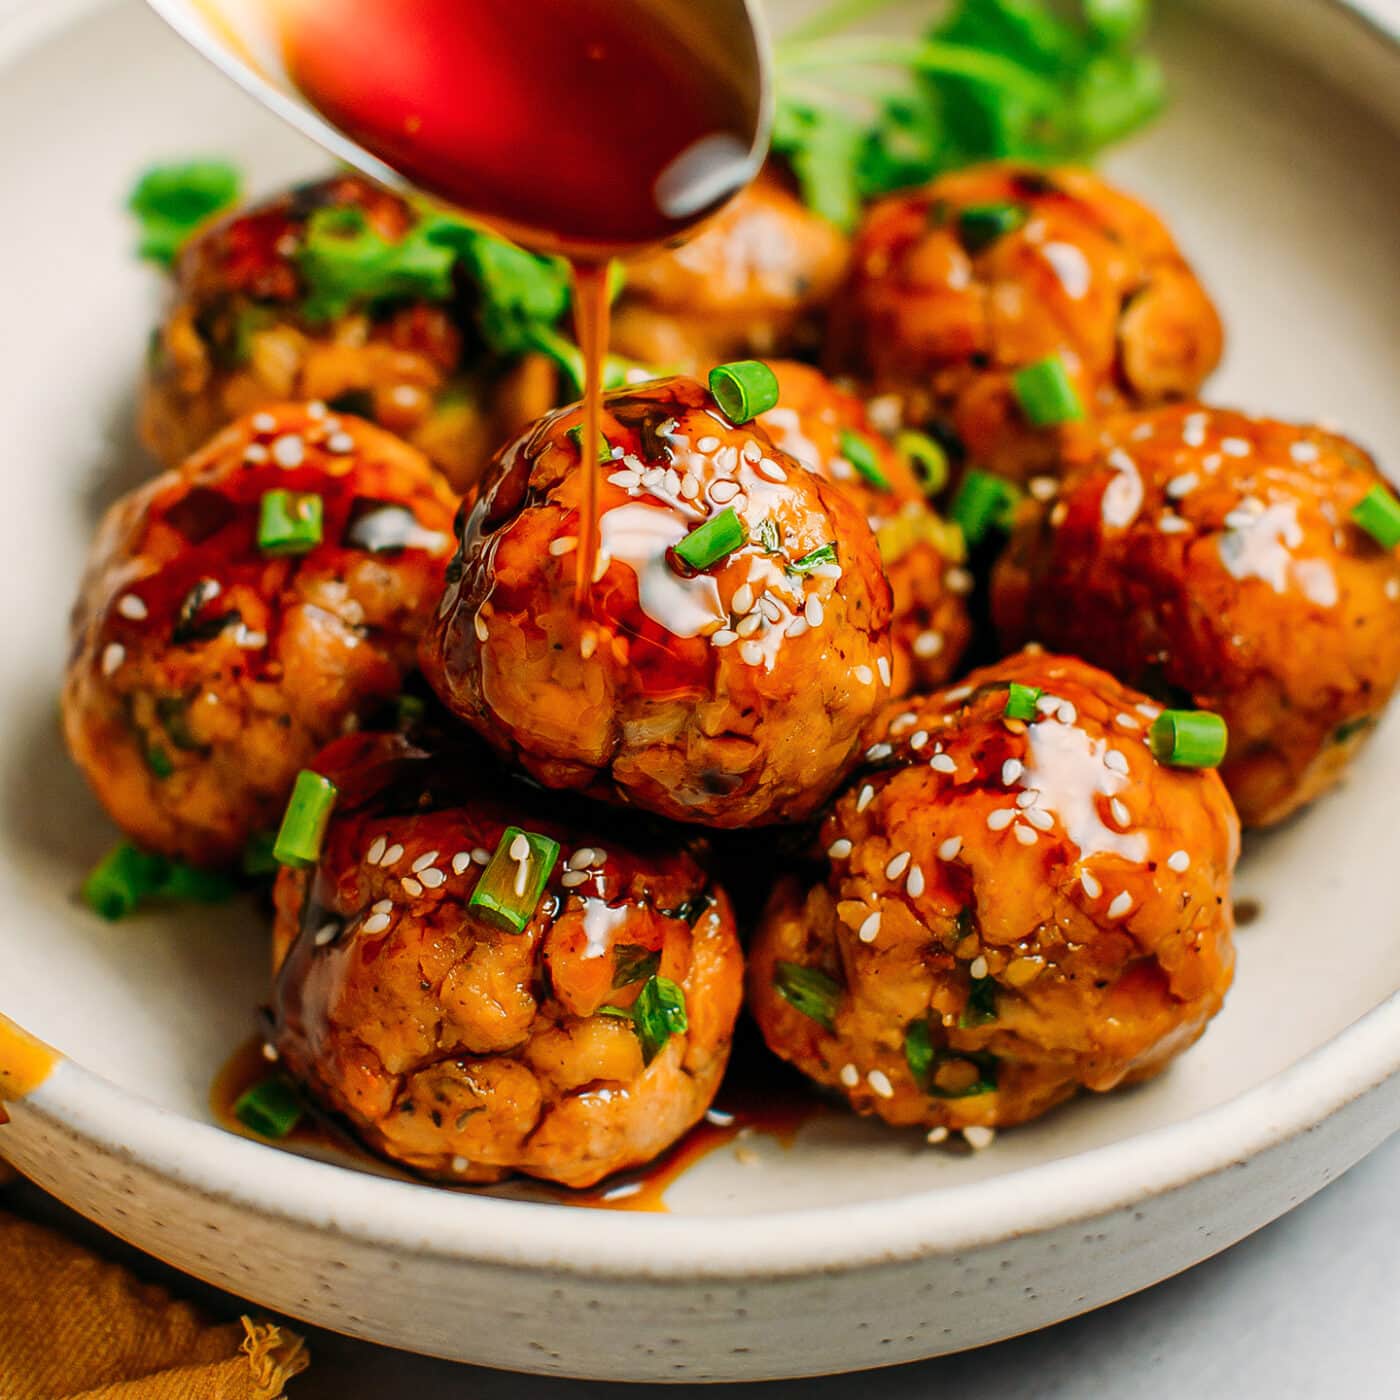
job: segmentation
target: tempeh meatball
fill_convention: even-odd
[[[890,690],[889,593],[871,528],[846,495],[780,451],[760,425],[735,426],[701,384],[677,377],[610,394],[603,404],[607,465],[582,464],[579,408],[550,415],[500,453],[464,526],[443,602],[422,647],[423,670],[445,704],[539,781],[550,787],[578,789],[684,821],[731,827],[799,820],[816,812],[858,754],[866,725]],[[600,470],[600,551],[582,610],[575,596],[585,471]]]
[[[1145,740],[1158,707],[1081,661],[1028,651],[972,674],[958,687],[888,705],[866,770],[853,777],[822,826],[811,874],[784,879],[775,890],[750,951],[749,1000],[769,1047],[819,1083],[843,1093],[857,1111],[934,1132],[1002,1127],[1031,1119],[1083,1088],[1104,1091],[1151,1076],[1197,1039],[1222,1002],[1233,968],[1230,880],[1238,852],[1238,822],[1217,773],[1159,765]]]
[[[284,1067],[377,1152],[426,1176],[453,1182],[490,1182],[516,1171],[578,1188],[650,1160],[680,1138],[707,1110],[723,1074],[742,991],[742,959],[727,898],[687,847],[611,813],[584,812],[578,803],[530,787],[496,771],[487,756],[423,750],[398,737],[365,734],[341,739],[315,763],[341,790],[314,869],[282,871],[277,884],[275,1043]]]
[[[208,865],[235,861],[251,835],[275,827],[297,771],[326,743],[395,695],[414,666],[417,642],[439,595],[452,546],[453,496],[420,453],[370,424],[303,406],[283,405],[239,419],[181,467],[160,476],[113,505],[99,531],[72,617],[73,647],[63,694],[64,729],[74,758],[113,819],[141,846],[162,854]]]
[[[1400,678],[1400,559],[1359,526],[1350,514],[1371,492],[1391,499],[1373,462],[1359,447],[1337,434],[1216,409],[1182,407],[1119,417],[1078,435],[1066,456],[1066,473],[1058,500],[1029,503],[994,576],[993,614],[1008,645],[1034,640],[1081,655],[1131,684],[1174,702],[1183,696],[1226,717],[1231,745],[1221,772],[1246,826],[1275,824],[1336,782],[1383,710]]]

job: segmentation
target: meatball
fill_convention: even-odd
[[[1115,418],[1082,433],[1068,451],[1059,500],[1028,503],[993,579],[993,617],[1011,645],[1031,638],[1081,655],[1137,686],[1171,700],[1184,696],[1226,718],[1231,740],[1222,773],[1245,825],[1275,824],[1335,782],[1383,709],[1400,676],[1400,561],[1350,520],[1350,512],[1382,479],[1367,454],[1337,435],[1215,409],[1181,407]]]
[[[584,482],[577,406],[549,416],[499,454],[467,519],[443,601],[421,647],[423,671],[445,704],[542,783],[633,804],[674,819],[724,828],[796,820],[816,811],[857,756],[866,724],[890,690],[889,591],[870,526],[846,496],[779,450],[759,425],[734,426],[700,383],[678,377],[606,395],[602,422],[610,459],[599,469],[599,558],[584,608],[574,599]],[[704,533],[721,552],[707,565],[698,553]]]
[[[742,958],[728,901],[688,849],[610,818],[605,831],[569,803],[492,771],[488,760],[423,750],[396,736],[360,734],[342,739],[322,753],[315,766],[342,787],[315,870],[283,870],[276,885],[275,1045],[286,1068],[376,1151],[423,1174],[452,1181],[485,1183],[517,1171],[579,1188],[652,1159],[703,1116],[723,1075],[742,992]],[[505,892],[509,915],[482,891]],[[537,849],[558,842],[554,857]]]
[[[817,870],[804,881],[790,876],[777,886],[750,951],[749,998],[768,1045],[812,1078],[845,1094],[855,1109],[898,1125],[923,1125],[937,1141],[949,1130],[1006,1126],[1031,1119],[1084,1087],[1100,1092],[1148,1077],[1196,1040],[1220,1006],[1233,970],[1230,879],[1238,851],[1238,821],[1216,773],[1158,766],[1145,739],[1157,707],[1081,661],[1028,651],[970,675],[962,686],[887,706],[867,769],[843,791],[821,829]],[[1006,716],[1013,682],[1034,714],[1030,721]]]
[[[618,353],[667,369],[703,372],[713,365],[738,358],[817,349],[821,314],[847,267],[848,241],[840,229],[806,207],[771,168],[731,201],[689,242],[628,262],[625,286],[614,311],[612,346]]]
[[[396,694],[414,665],[417,642],[440,592],[452,544],[453,497],[421,454],[370,424],[301,406],[279,406],[238,420],[176,471],[169,471],[113,505],[100,529],[72,618],[73,646],[63,694],[64,725],[71,753],[114,820],[142,846],[170,856],[213,865],[237,859],[250,835],[275,825],[297,771],[327,742]]]
[[[892,593],[893,691],[899,695],[913,687],[930,688],[949,679],[971,637],[971,626],[964,600],[972,579],[961,566],[966,555],[959,529],[943,521],[929,504],[910,462],[873,428],[860,401],[813,368],[791,361],[772,364],[781,386],[781,404],[758,418],[778,446],[845,492],[863,512],[875,534]]]
[[[470,290],[452,281],[445,299],[431,299],[421,278],[408,280],[417,291],[370,303],[347,296],[339,306],[317,306],[302,271],[325,221],[345,220],[396,246],[413,233],[421,216],[409,203],[358,175],[343,174],[289,191],[215,223],[192,240],[180,257],[172,302],[153,341],[140,417],[144,442],[165,465],[176,465],[218,429],[245,412],[289,399],[322,400],[373,419],[424,451],[460,491],[468,488],[496,446],[555,403],[556,377],[547,360],[535,355],[508,365],[489,356],[471,322]]]
[[[1217,312],[1161,222],[1149,210],[1087,171],[991,165],[944,176],[924,188],[883,199],[869,211],[855,241],[851,275],[831,315],[830,363],[864,381],[872,393],[894,395],[910,423],[932,423],[955,436],[975,463],[1017,480],[1053,466],[1060,436],[1054,427],[1034,427],[1018,403],[1015,372],[1056,356],[1088,415],[1190,397],[1219,361],[1222,332]]]

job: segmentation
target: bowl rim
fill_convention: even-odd
[[[855,1270],[934,1255],[961,1254],[1120,1211],[1223,1172],[1307,1131],[1400,1073],[1400,992],[1395,993],[1292,1065],[1226,1102],[1188,1118],[1041,1164],[974,1181],[839,1207],[811,1207],[757,1214],[673,1215],[601,1211],[480,1196],[376,1175],[292,1154],[163,1107],[81,1064],[62,1057],[45,1082],[14,1107],[16,1119],[38,1118],[105,1155],[276,1225],[315,1230],[361,1245],[461,1262],[585,1277],[742,1280]],[[114,0],[51,0],[0,12],[0,69],[83,16]],[[1400,34],[1377,13],[1375,0],[1313,0],[1314,5],[1353,22],[1394,57],[1400,54]]]

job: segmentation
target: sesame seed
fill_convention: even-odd
[[[387,913],[392,912],[393,906],[393,900],[388,898],[383,898],[371,905],[371,913]]]
[[[1115,722],[1121,727],[1134,731],[1139,731],[1142,727],[1140,723],[1134,716],[1120,712],[1115,717]]]
[[[927,745],[929,736],[926,730],[919,730],[910,736],[909,743],[911,750],[917,752]]]
[[[305,443],[299,435],[287,434],[278,438],[272,443],[270,451],[273,461],[279,466],[285,469],[291,469],[302,465],[305,459]]]
[[[590,659],[596,651],[598,642],[597,634],[590,630],[584,632],[580,639],[579,646],[579,652],[581,659],[586,660]]]
[[[468,1158],[460,1155],[454,1155],[451,1161],[451,1167],[453,1172],[457,1174],[462,1174],[468,1171],[470,1167],[470,1162]]]
[[[420,856],[412,863],[411,868],[412,873],[417,874],[436,862],[440,853],[435,849]]]
[[[1394,578],[1389,578],[1384,585],[1384,591],[1387,598],[1393,601],[1400,598],[1400,579]]]
[[[608,857],[606,849],[599,847],[593,849],[593,858],[592,865],[594,868],[601,867],[606,864]]]
[[[951,593],[965,595],[972,591],[974,584],[973,576],[965,569],[957,567],[948,570],[945,576],[945,583]]]
[[[410,876],[405,876],[400,879],[400,885],[406,893],[415,898],[421,896],[423,892],[423,886],[418,880]]]
[[[451,867],[454,874],[459,875],[464,873],[471,861],[470,853],[464,851],[459,851],[452,856]]]
[[[944,840],[940,845],[937,852],[939,858],[944,861],[951,861],[958,855],[962,847],[962,837],[954,836]]]
[[[778,603],[765,594],[758,601],[758,608],[770,624],[776,624],[782,620],[783,612]]]
[[[929,1130],[926,1136],[927,1143],[931,1145],[939,1145],[946,1141],[949,1135],[949,1130],[946,1126],[940,1125]]]
[[[564,873],[561,877],[561,884],[566,888],[574,888],[587,882],[591,877],[590,872],[579,870],[571,870]]]
[[[717,436],[707,435],[699,439],[696,443],[696,450],[702,453],[707,454],[715,452],[720,446],[720,440]]]
[[[366,856],[367,863],[373,865],[379,864],[387,848],[387,842],[385,836],[381,835],[374,839],[370,846]]]
[[[489,632],[487,624],[481,612],[478,610],[474,615],[473,621],[474,631],[478,641],[483,643],[487,641],[489,637]]]
[[[125,594],[118,601],[117,610],[120,615],[131,620],[144,620],[148,615],[148,608],[144,601],[134,594]]]
[[[1129,892],[1125,890],[1116,895],[1107,908],[1107,916],[1111,919],[1121,918],[1128,913],[1132,906],[1132,898]]]
[[[1130,772],[1126,756],[1118,750],[1110,749],[1105,753],[1104,760],[1105,766],[1111,770],[1122,775],[1126,775]]]
[[[1220,443],[1220,450],[1227,455],[1234,457],[1241,458],[1248,456],[1251,450],[1250,443],[1244,439],[1232,437],[1223,439]]]
[[[666,468],[663,477],[663,485],[666,492],[673,497],[679,496],[681,480],[680,475],[674,468]]]
[[[736,614],[748,614],[755,602],[753,588],[746,582],[736,590],[731,601],[731,611]]]
[[[379,862],[382,867],[390,867],[403,857],[404,851],[403,845],[395,842],[389,848]]]
[[[1169,481],[1165,488],[1166,495],[1174,499],[1180,499],[1191,493],[1199,484],[1199,478],[1197,474],[1188,472],[1180,474]]]
[[[635,490],[641,483],[642,479],[638,473],[625,469],[611,473],[608,477],[609,483],[628,491]]]
[[[264,411],[254,414],[251,420],[251,427],[258,432],[272,432],[276,427],[276,419],[272,414]]]
[[[114,642],[108,644],[103,650],[100,663],[102,674],[108,677],[112,676],[122,664],[125,658],[125,648],[119,643]]]
[[[1048,715],[1058,712],[1061,702],[1059,697],[1047,693],[1040,696],[1036,702],[1036,708],[1040,713]]]
[[[963,1138],[974,1151],[980,1151],[991,1145],[996,1136],[996,1130],[990,1126],[972,1124],[965,1126],[962,1130]]]
[[[874,791],[873,786],[867,783],[861,789],[858,795],[856,806],[857,813],[862,813],[867,808],[874,796]]]
[[[266,631],[253,631],[241,623],[235,628],[234,637],[236,644],[241,648],[252,650],[259,650],[267,645],[268,639]]]
[[[428,888],[438,888],[445,883],[447,876],[443,871],[437,868],[430,868],[421,872],[421,883]]]
[[[843,571],[840,565],[834,562],[825,562],[815,567],[811,572],[811,577],[838,580],[843,576]]]
[[[913,865],[910,870],[906,882],[906,890],[910,897],[917,898],[923,895],[927,884],[922,869],[919,865]]]
[[[1026,846],[1034,845],[1038,838],[1036,832],[1029,827],[1018,824],[1013,828],[1013,834],[1019,843]]]
[[[313,936],[313,942],[316,947],[324,947],[334,940],[339,930],[339,925],[335,922],[328,922],[320,927]]]
[[[317,400],[313,400],[307,404],[306,409],[307,416],[315,420],[320,420],[325,418],[328,411],[327,406],[324,402]]]
[[[1166,863],[1171,870],[1178,873],[1186,872],[1190,865],[1190,855],[1185,849],[1178,849],[1169,856]]]
[[[893,880],[900,878],[908,867],[912,858],[910,852],[906,850],[898,853],[888,862],[885,868],[886,879]]]
[[[804,617],[797,615],[789,624],[786,629],[785,635],[794,639],[799,638],[807,633],[810,629]]]
[[[881,1098],[889,1099],[894,1096],[894,1089],[887,1075],[882,1070],[876,1069],[867,1073],[867,1082],[872,1090]]]
[[[763,619],[759,613],[753,612],[743,617],[734,629],[740,638],[752,636],[763,626]]]
[[[262,1046],[262,1053],[265,1060],[275,1063],[280,1058],[279,1053],[275,1046],[270,1043],[264,1042]]]
[[[249,444],[243,451],[243,460],[249,464],[258,465],[265,463],[269,460],[269,454],[266,446],[257,442]]]
[[[876,668],[881,680],[886,687],[892,686],[892,676],[890,662],[888,657],[882,655],[877,660],[877,664]]]
[[[820,599],[814,593],[806,599],[803,611],[804,617],[810,627],[815,628],[820,627],[824,620],[824,610]]]
[[[932,630],[919,633],[914,640],[912,649],[915,655],[922,659],[929,659],[937,655],[942,651],[944,644],[944,639],[941,633]]]
[[[1160,707],[1150,702],[1141,702],[1134,706],[1138,713],[1149,719],[1155,719],[1159,712]]]
[[[330,436],[325,443],[326,448],[333,454],[342,455],[350,453],[354,447],[353,437],[345,431],[338,431]]]
[[[588,868],[593,862],[594,853],[591,847],[582,847],[575,851],[568,859],[566,863],[568,870],[575,871]]]
[[[385,913],[380,913],[372,915],[364,921],[362,928],[365,933],[374,934],[381,932],[388,928],[391,921],[390,915]]]
[[[1111,815],[1115,823],[1121,828],[1125,828],[1130,824],[1131,816],[1125,804],[1119,798],[1115,797],[1110,800],[1109,806]]]
[[[764,476],[774,482],[781,483],[787,481],[787,475],[784,469],[771,459],[767,457],[762,457],[757,464],[757,470]]]
[[[866,753],[867,760],[878,761],[893,755],[893,747],[888,743],[882,742],[871,746]]]
[[[721,648],[729,646],[738,640],[738,633],[729,628],[721,628],[710,635],[710,642],[713,647]]]
[[[1013,786],[1021,776],[1023,771],[1023,765],[1021,761],[1015,758],[1009,758],[1002,764],[1001,775],[1001,780],[1004,786]]]
[[[1023,809],[1034,806],[1041,795],[1039,789],[1024,789],[1016,798],[1016,806]]]
[[[1093,899],[1100,897],[1102,893],[1102,886],[1098,879],[1087,869],[1082,869],[1080,873],[1080,883],[1086,895]]]
[[[975,979],[981,979],[987,977],[988,973],[988,965],[985,956],[980,955],[969,964],[969,975]]]
[[[680,480],[679,495],[686,500],[692,500],[699,495],[701,487],[700,480],[688,471]]]
[[[869,685],[873,684],[874,678],[874,674],[871,668],[865,665],[861,665],[854,668],[853,673],[854,677],[863,685]]]
[[[881,914],[878,909],[868,914],[859,927],[858,936],[861,941],[868,944],[874,941],[878,935],[881,922]]]
[[[1077,718],[1077,709],[1070,701],[1063,701],[1057,711],[1057,717],[1060,722],[1067,725],[1073,725]]]
[[[745,462],[752,464],[757,462],[763,454],[757,442],[749,438],[743,445],[740,454]]]
[[[1047,476],[1039,476],[1030,479],[1027,484],[1028,491],[1032,498],[1041,502],[1046,502],[1054,498],[1058,493],[1058,484],[1055,478]]]
[[[561,536],[550,542],[549,549],[550,556],[559,557],[569,554],[577,548],[578,541],[576,536]]]
[[[851,854],[854,845],[848,838],[837,838],[827,848],[828,857],[834,859],[844,859]]]
[[[1190,524],[1179,516],[1164,511],[1157,520],[1157,527],[1159,532],[1168,534],[1185,533],[1189,532],[1191,528]]]
[[[1050,831],[1054,825],[1054,819],[1051,813],[1040,808],[1033,807],[1023,812],[1023,818],[1039,831]]]
[[[752,640],[747,640],[740,645],[739,651],[742,661],[751,666],[757,666],[763,663],[764,653],[761,644]]]
[[[986,823],[988,829],[994,831],[1002,831],[1009,826],[1017,814],[1016,809],[1012,808],[994,810],[987,816]]]
[[[491,854],[484,847],[475,847],[471,853],[471,858],[474,863],[483,866],[488,865],[491,859]]]
[[[950,774],[956,772],[956,764],[952,757],[944,753],[935,753],[929,761],[930,768],[942,773]]]
[[[854,1088],[859,1082],[859,1071],[853,1063],[847,1062],[841,1069],[839,1073],[840,1082],[848,1088]]]
[[[1290,445],[1289,452],[1293,460],[1300,463],[1306,463],[1316,461],[1319,456],[1319,449],[1315,443],[1304,441],[1299,441]]]
[[[712,484],[709,490],[710,499],[716,504],[721,505],[732,503],[741,491],[738,483],[728,480],[721,480]]]

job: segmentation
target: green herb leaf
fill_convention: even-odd
[[[622,944],[615,949],[614,975],[612,985],[614,989],[622,988],[650,978],[656,974],[660,960],[660,951],[630,944]]]
[[[819,546],[797,560],[793,561],[787,565],[787,572],[799,575],[809,574],[822,565],[838,561],[835,543],[828,543]]]
[[[139,256],[169,267],[189,235],[208,218],[237,201],[241,191],[241,176],[236,168],[225,162],[210,159],[149,167],[139,179],[128,199],[128,208],[140,222]]]
[[[874,448],[868,439],[860,434],[843,428],[838,436],[841,455],[846,458],[865,481],[879,491],[889,492],[892,487],[880,466]]]
[[[796,1009],[828,1030],[834,1029],[834,1018],[843,993],[843,987],[827,974],[817,969],[790,962],[775,963],[773,984],[778,993]]]
[[[683,1033],[689,1028],[684,992],[678,984],[667,978],[653,975],[643,988],[632,1008],[633,1023],[641,1044],[644,1062],[649,1064],[664,1047],[672,1035]]]

